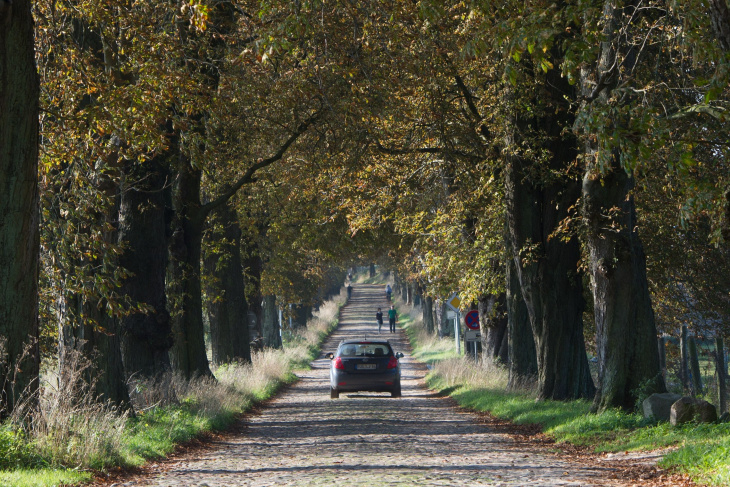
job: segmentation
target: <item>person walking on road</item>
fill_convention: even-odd
[[[391,307],[389,311],[388,310],[389,321],[390,331],[391,333],[395,333],[396,331],[397,313],[393,304]]]
[[[380,334],[383,323],[383,314],[381,308],[378,308],[378,310],[376,314],[376,320],[378,324],[378,334]]]
[[[390,285],[391,284],[386,284],[385,291],[388,302],[389,301],[391,300],[392,289]]]

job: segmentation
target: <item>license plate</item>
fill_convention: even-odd
[[[376,369],[376,364],[357,364],[356,368],[359,370],[371,370]]]

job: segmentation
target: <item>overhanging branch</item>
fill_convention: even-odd
[[[251,165],[241,177],[227,190],[212,201],[206,204],[201,207],[202,214],[206,215],[215,209],[224,204],[238,192],[243,186],[252,182],[255,180],[254,176],[256,172],[268,166],[281,159],[289,148],[300,136],[306,132],[308,128],[318,117],[320,113],[316,112],[306,120],[300,123],[295,130],[273,155],[265,159],[260,159]]]

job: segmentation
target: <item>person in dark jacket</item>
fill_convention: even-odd
[[[378,308],[378,310],[376,314],[376,320],[378,324],[378,332],[380,335],[383,322],[383,314],[381,308]]]

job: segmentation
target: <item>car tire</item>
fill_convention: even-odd
[[[335,389],[336,388],[331,388],[330,391],[330,395],[331,399],[335,399],[339,398],[339,390]]]
[[[391,397],[394,398],[400,398],[401,396],[401,386],[399,383],[391,392]]]

